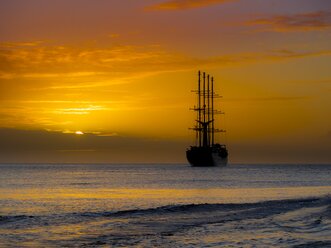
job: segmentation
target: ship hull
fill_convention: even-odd
[[[226,166],[228,162],[228,157],[223,155],[218,151],[216,151],[210,148],[196,147],[191,147],[191,149],[187,150],[186,153],[187,159],[191,166],[194,167],[207,167]]]

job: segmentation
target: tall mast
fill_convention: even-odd
[[[203,121],[205,124],[206,120],[206,103],[205,94],[206,96],[205,91],[205,83],[206,79],[205,81],[206,77],[205,72],[203,74]]]
[[[207,131],[208,139],[208,146],[210,146],[210,130],[209,126],[210,120],[210,77],[208,74],[207,79],[207,117],[208,127]]]
[[[198,141],[199,147],[201,147],[201,73],[199,70],[198,75],[198,123],[197,127]]]
[[[203,147],[207,147],[208,145],[208,122],[206,122],[206,88],[206,75],[204,71],[203,76],[203,120],[202,127],[203,143]]]
[[[214,79],[212,76],[211,81],[211,92],[212,104],[211,108],[212,118],[212,146],[214,146]]]

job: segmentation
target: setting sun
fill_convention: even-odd
[[[78,135],[82,135],[85,134],[81,131],[76,131],[75,134]]]

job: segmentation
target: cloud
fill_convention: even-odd
[[[43,43],[36,46],[18,47],[14,43],[9,47],[0,45],[0,101],[3,102],[12,98],[30,100],[36,99],[43,100],[49,99],[58,101],[61,94],[61,100],[76,99],[83,97],[94,97],[102,95],[102,100],[111,93],[112,100],[125,102],[132,101],[122,92],[117,92],[121,84],[127,90],[134,84],[141,81],[145,78],[162,73],[198,70],[202,67],[206,69],[242,66],[257,63],[273,63],[313,57],[330,56],[331,50],[294,50],[282,49],[259,52],[246,52],[204,57],[195,57],[185,54],[165,50],[160,46],[112,46],[100,48],[94,47],[83,47],[59,46]],[[85,111],[62,111],[63,107],[60,105],[58,113],[88,113]],[[68,107],[72,108],[85,108],[89,106],[82,105]],[[11,110],[6,111],[2,113],[10,113]],[[27,111],[22,110],[22,116]],[[53,114],[56,110],[52,106]],[[121,104],[116,106],[125,107]],[[27,119],[27,123],[32,121]]]
[[[103,106],[90,105],[86,107],[74,108],[65,108],[57,109],[53,112],[56,114],[74,115],[87,115],[91,113],[93,111],[109,110],[110,109]]]
[[[52,131],[38,130],[22,130],[16,129],[0,128],[0,163],[109,163],[150,163],[161,162],[168,163],[181,162],[186,163],[185,153],[185,149],[189,144],[185,141],[176,141],[148,139],[126,136],[110,135],[106,136],[89,133],[84,135],[76,135],[73,133],[65,133]],[[232,142],[228,144],[232,155],[232,162],[247,163],[264,163],[272,161],[281,163],[288,162],[316,163],[320,162],[325,163],[330,163],[330,157],[329,152],[331,132],[323,134],[325,136],[314,140],[303,139],[299,141],[295,139],[290,140],[277,139],[268,143],[249,140],[250,141]]]
[[[52,131],[38,130],[24,130],[4,128],[0,128],[0,163],[35,163],[39,162],[56,163],[87,163],[132,162],[136,163],[143,162],[172,162],[185,161],[183,153],[187,145],[186,142],[137,138],[135,137],[101,134],[99,135],[90,133],[79,136],[73,133],[65,133]]]
[[[211,67],[237,66],[254,63],[271,62],[279,62],[297,59],[301,59],[313,57],[330,56],[331,54],[331,50],[304,51],[280,50],[274,50],[272,51],[261,52],[247,53],[242,53],[222,56],[212,57],[207,58],[199,60],[200,65],[206,68]]]
[[[331,56],[331,50],[308,51],[302,51],[282,50],[276,50],[274,51],[269,52],[271,53],[266,54],[264,58],[267,60],[279,60],[298,59],[310,57]]]
[[[228,146],[231,152],[232,157],[231,158],[232,163],[271,163],[269,162],[284,164],[289,163],[316,164],[321,163],[330,164],[331,161],[329,153],[330,141],[330,137],[320,137],[317,139],[308,141],[300,138],[286,139],[276,139],[271,142],[256,142],[252,140],[248,141],[232,142]]]
[[[142,75],[151,74],[164,71],[168,71],[171,64],[175,64],[184,59],[180,55],[172,53],[171,54],[154,45],[138,46],[113,46],[101,48],[95,47],[83,47],[59,46],[47,44],[42,44],[34,46],[21,46],[21,42],[15,45],[15,43],[0,43],[0,79],[27,78],[37,79],[47,78],[51,80],[53,78],[98,78],[97,82],[84,83],[83,87],[89,87],[94,85],[99,86],[102,78],[107,79],[106,84],[112,84],[111,80],[120,80],[123,82]],[[71,84],[71,88],[77,85]]]
[[[29,42],[5,42],[1,43],[1,46],[4,47],[8,48],[23,47],[35,47],[40,45],[46,42],[44,41],[33,41]]]
[[[284,32],[297,32],[320,31],[328,30],[331,26],[331,12],[327,11],[320,11],[314,12],[299,14],[291,15],[279,15],[268,18],[261,18],[253,20],[246,22],[246,25],[251,26],[255,26],[262,27],[261,31]]]
[[[206,7],[212,5],[220,4],[224,4],[224,3],[233,1],[235,0],[171,0],[162,3],[153,5],[146,8],[146,10],[159,11],[164,11],[183,10],[197,8]]]
[[[309,99],[309,97],[305,96],[275,96],[273,97],[267,97],[249,98],[228,98],[223,100],[223,101],[228,102],[271,102],[294,101],[300,101]]]
[[[32,82],[34,87],[48,89],[66,89],[70,90],[81,89],[89,89],[95,87],[101,87],[128,83],[136,79],[165,72],[170,72],[190,70],[194,70],[202,67],[207,68],[240,65],[250,63],[255,63],[267,61],[276,61],[305,58],[310,57],[327,56],[331,55],[331,50],[297,51],[283,49],[263,52],[245,53],[238,53],[227,55],[221,55],[201,58],[173,52],[169,52],[158,46],[149,45],[143,46],[112,46],[103,48],[91,47],[84,47],[56,46],[43,43],[37,46],[28,47],[16,46],[13,42],[9,49],[7,45],[0,44],[0,88],[2,83],[12,79],[19,78],[28,82]],[[27,84],[24,88],[28,88]]]

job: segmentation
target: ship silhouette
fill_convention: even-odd
[[[222,112],[214,108],[214,99],[221,97],[214,92],[214,78],[204,72],[203,72],[202,76],[200,70],[198,73],[198,89],[193,91],[198,97],[198,105],[191,109],[197,113],[197,118],[195,121],[195,126],[189,129],[195,130],[196,136],[195,145],[186,150],[186,156],[189,163],[194,167],[226,166],[228,161],[228,151],[225,144],[215,143],[215,133],[221,132],[225,132],[224,130],[215,128],[215,120],[214,118],[216,114],[223,114]]]

